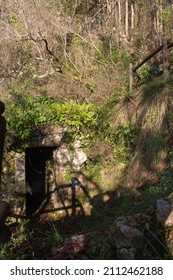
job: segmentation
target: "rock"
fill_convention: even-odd
[[[66,244],[72,246],[74,246],[76,242],[77,243],[80,244],[80,247],[84,247],[86,245],[87,239],[87,235],[81,234],[83,235],[78,235],[72,236],[68,238],[65,239]]]
[[[75,140],[73,145],[74,149],[78,149],[82,147],[81,141],[79,140]]]
[[[122,248],[124,247],[129,248],[134,246],[134,245],[138,247],[139,243],[137,243],[143,239],[143,235],[139,230],[128,225],[127,220],[124,218],[119,218],[115,223],[115,234],[114,238],[115,244],[117,248]]]
[[[64,135],[67,130],[67,128],[64,128],[58,125],[51,125],[47,126],[41,126],[34,131],[33,134],[32,138],[30,141],[30,146],[34,147],[45,146],[49,147],[50,146],[60,146],[62,142]]]
[[[72,165],[76,168],[74,169],[80,170],[80,166],[85,162],[86,162],[87,158],[86,154],[81,150],[76,150],[73,155]]]
[[[165,226],[172,226],[173,224],[173,194],[171,194],[171,195],[163,199],[158,199],[156,202],[156,207],[157,217],[158,221],[162,223]]]
[[[9,206],[9,204],[5,201],[0,200],[0,226],[4,225],[5,222],[7,217],[8,217],[10,209]]]
[[[111,239],[117,251],[117,255],[122,259],[136,259],[141,258],[142,254],[141,253],[144,242],[144,237],[141,231],[140,231],[136,228],[133,227],[128,224],[128,220],[124,217],[120,218],[118,218],[113,225],[111,231]]]
[[[136,253],[136,249],[134,248],[128,248],[130,249],[126,248],[121,248],[123,249],[118,249],[117,252],[117,259],[122,260],[135,260]]]
[[[167,227],[166,231],[165,229],[166,234],[165,238],[167,246],[171,255],[173,255],[173,216],[173,193],[171,193],[168,197],[156,200],[156,209],[157,217],[158,221],[162,223],[164,227]]]
[[[90,244],[90,237],[92,237],[93,233],[87,233],[85,234],[72,236],[67,238],[62,242],[56,246],[52,248],[51,252],[52,254],[51,259],[82,259],[80,258],[84,255],[83,254],[87,256],[88,245]]]
[[[25,153],[23,152],[21,153],[16,153],[15,158],[15,173],[14,177],[15,183],[15,191],[19,191],[21,193],[25,193]]]
[[[55,155],[55,159],[58,165],[60,166],[64,166],[69,164],[70,166],[71,161],[71,157],[70,152],[66,145],[62,145],[59,149],[58,148]]]
[[[171,229],[171,230],[167,232],[166,237],[166,243],[168,248],[171,255],[173,256],[173,229]]]

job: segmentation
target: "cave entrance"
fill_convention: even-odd
[[[26,148],[25,151],[25,176],[27,192],[26,193],[26,216],[31,216],[33,215],[42,209],[48,200],[49,190],[48,178],[46,170],[48,161],[51,161],[53,156],[53,151],[56,147],[32,147],[30,148]]]

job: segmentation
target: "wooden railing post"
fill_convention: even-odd
[[[4,117],[2,115],[5,109],[5,107],[4,103],[0,101],[0,188],[1,186],[1,181],[2,165],[3,153],[4,141],[6,129],[6,121]]]
[[[131,62],[129,65],[129,87],[130,93],[132,91],[133,87],[133,66]]]
[[[162,40],[162,46],[163,62],[163,70],[164,80],[168,80],[167,79],[169,75],[169,66],[168,51],[168,46],[166,37],[163,37]]]

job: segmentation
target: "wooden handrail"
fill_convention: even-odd
[[[133,67],[133,72],[137,72],[135,71],[137,70],[150,59],[156,54],[160,51],[162,50],[162,45],[159,47],[154,51],[150,54],[144,59],[134,68]]]
[[[166,38],[163,36],[162,40],[162,44],[161,46],[157,48],[140,62],[138,65],[133,68],[133,66],[130,62],[129,67],[129,90],[132,91],[133,85],[133,75],[135,72],[137,76],[137,74],[136,71],[144,64],[150,59],[154,56],[159,52],[162,51],[163,55],[163,71],[162,71],[164,76],[164,80],[166,81],[169,75],[168,50],[169,48],[173,47],[173,42],[168,43]]]
[[[135,71],[137,70],[145,63],[155,55],[162,50],[163,46],[163,43],[161,46],[156,49],[151,53],[144,59],[134,68],[133,67],[133,72],[137,72]],[[168,49],[172,47],[173,47],[173,42],[169,43],[168,43],[167,47]]]

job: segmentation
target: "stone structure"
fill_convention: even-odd
[[[71,179],[74,175],[70,175],[71,173],[80,171],[83,164],[88,158],[82,149],[80,140],[73,143],[67,144],[66,137],[67,128],[63,128],[58,125],[52,126],[43,126],[36,129],[30,142],[23,152],[15,155],[14,186],[10,188],[13,190],[9,198],[11,202],[12,212],[18,215],[30,215],[46,211],[61,210],[67,212],[67,209],[73,209],[77,203],[77,193],[79,188],[76,184],[75,188],[72,186]]]

